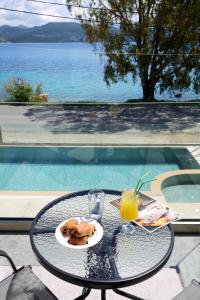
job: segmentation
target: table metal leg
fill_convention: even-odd
[[[106,300],[106,290],[104,289],[102,290],[101,291],[101,300]]]
[[[114,292],[124,297],[135,300],[145,300],[141,298],[130,294],[123,291],[117,289],[113,289]]]
[[[87,292],[88,288],[84,287],[83,286],[82,293],[83,294],[85,294]]]
[[[83,290],[82,295],[81,295],[78,297],[73,300],[85,300],[86,297],[90,294],[91,290],[92,289],[87,288],[83,288]]]

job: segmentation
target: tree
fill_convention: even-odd
[[[96,51],[106,56],[107,60],[104,67],[104,78],[107,84],[115,83],[120,80],[126,81],[128,74],[131,74],[134,83],[138,77],[140,77],[143,93],[143,99],[147,101],[153,101],[156,88],[162,93],[166,90],[171,91],[179,90],[180,91],[192,89],[197,93],[200,91],[200,20],[199,16],[200,6],[200,1],[192,0],[111,0],[104,1],[97,0],[90,0],[89,9],[80,8],[78,17],[86,33],[86,40],[94,46]],[[66,0],[68,9],[72,11],[74,6],[84,6],[85,0]],[[98,47],[100,42],[103,48]]]
[[[37,102],[46,101],[48,100],[44,98],[45,94],[43,94],[42,85],[43,84],[39,83],[36,86],[35,91],[31,84],[27,81],[25,81],[20,78],[16,79],[14,79],[9,81],[5,86],[5,90],[9,96],[9,100],[11,101],[22,102]]]
[[[33,89],[30,83],[28,82],[24,82],[23,80],[19,79],[18,80],[14,79],[13,79],[6,84],[5,87],[6,92],[9,94],[11,101],[24,102],[29,102],[32,94],[33,93]]]

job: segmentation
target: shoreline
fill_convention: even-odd
[[[118,102],[90,101],[85,101],[73,102],[75,101],[67,102],[22,102],[8,101],[1,99],[0,100],[0,106],[4,105],[23,106],[29,106],[33,105],[38,106],[38,105],[45,106],[84,106],[110,106],[117,107],[124,106],[145,105],[143,106],[150,105],[190,105],[199,105],[200,103],[200,98],[199,100],[181,101],[180,101],[158,100],[149,102],[144,101],[140,99],[134,100],[128,100],[124,102]]]

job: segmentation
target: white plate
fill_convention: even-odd
[[[95,225],[95,229],[96,229],[93,235],[93,236],[88,238],[88,244],[84,245],[72,245],[69,243],[68,242],[68,237],[64,237],[61,232],[60,228],[69,220],[73,218],[71,218],[64,221],[58,225],[55,232],[55,236],[58,242],[64,246],[69,248],[78,249],[82,249],[87,248],[93,246],[99,242],[102,239],[103,235],[103,229],[102,227],[97,221],[93,220],[87,223]],[[75,217],[72,219],[76,219],[79,223],[84,220],[79,218],[81,217]]]

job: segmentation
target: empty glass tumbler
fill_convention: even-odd
[[[88,194],[89,214],[90,218],[94,219],[95,220],[99,220],[101,219],[103,214],[104,206],[105,193],[101,190],[90,190]]]

